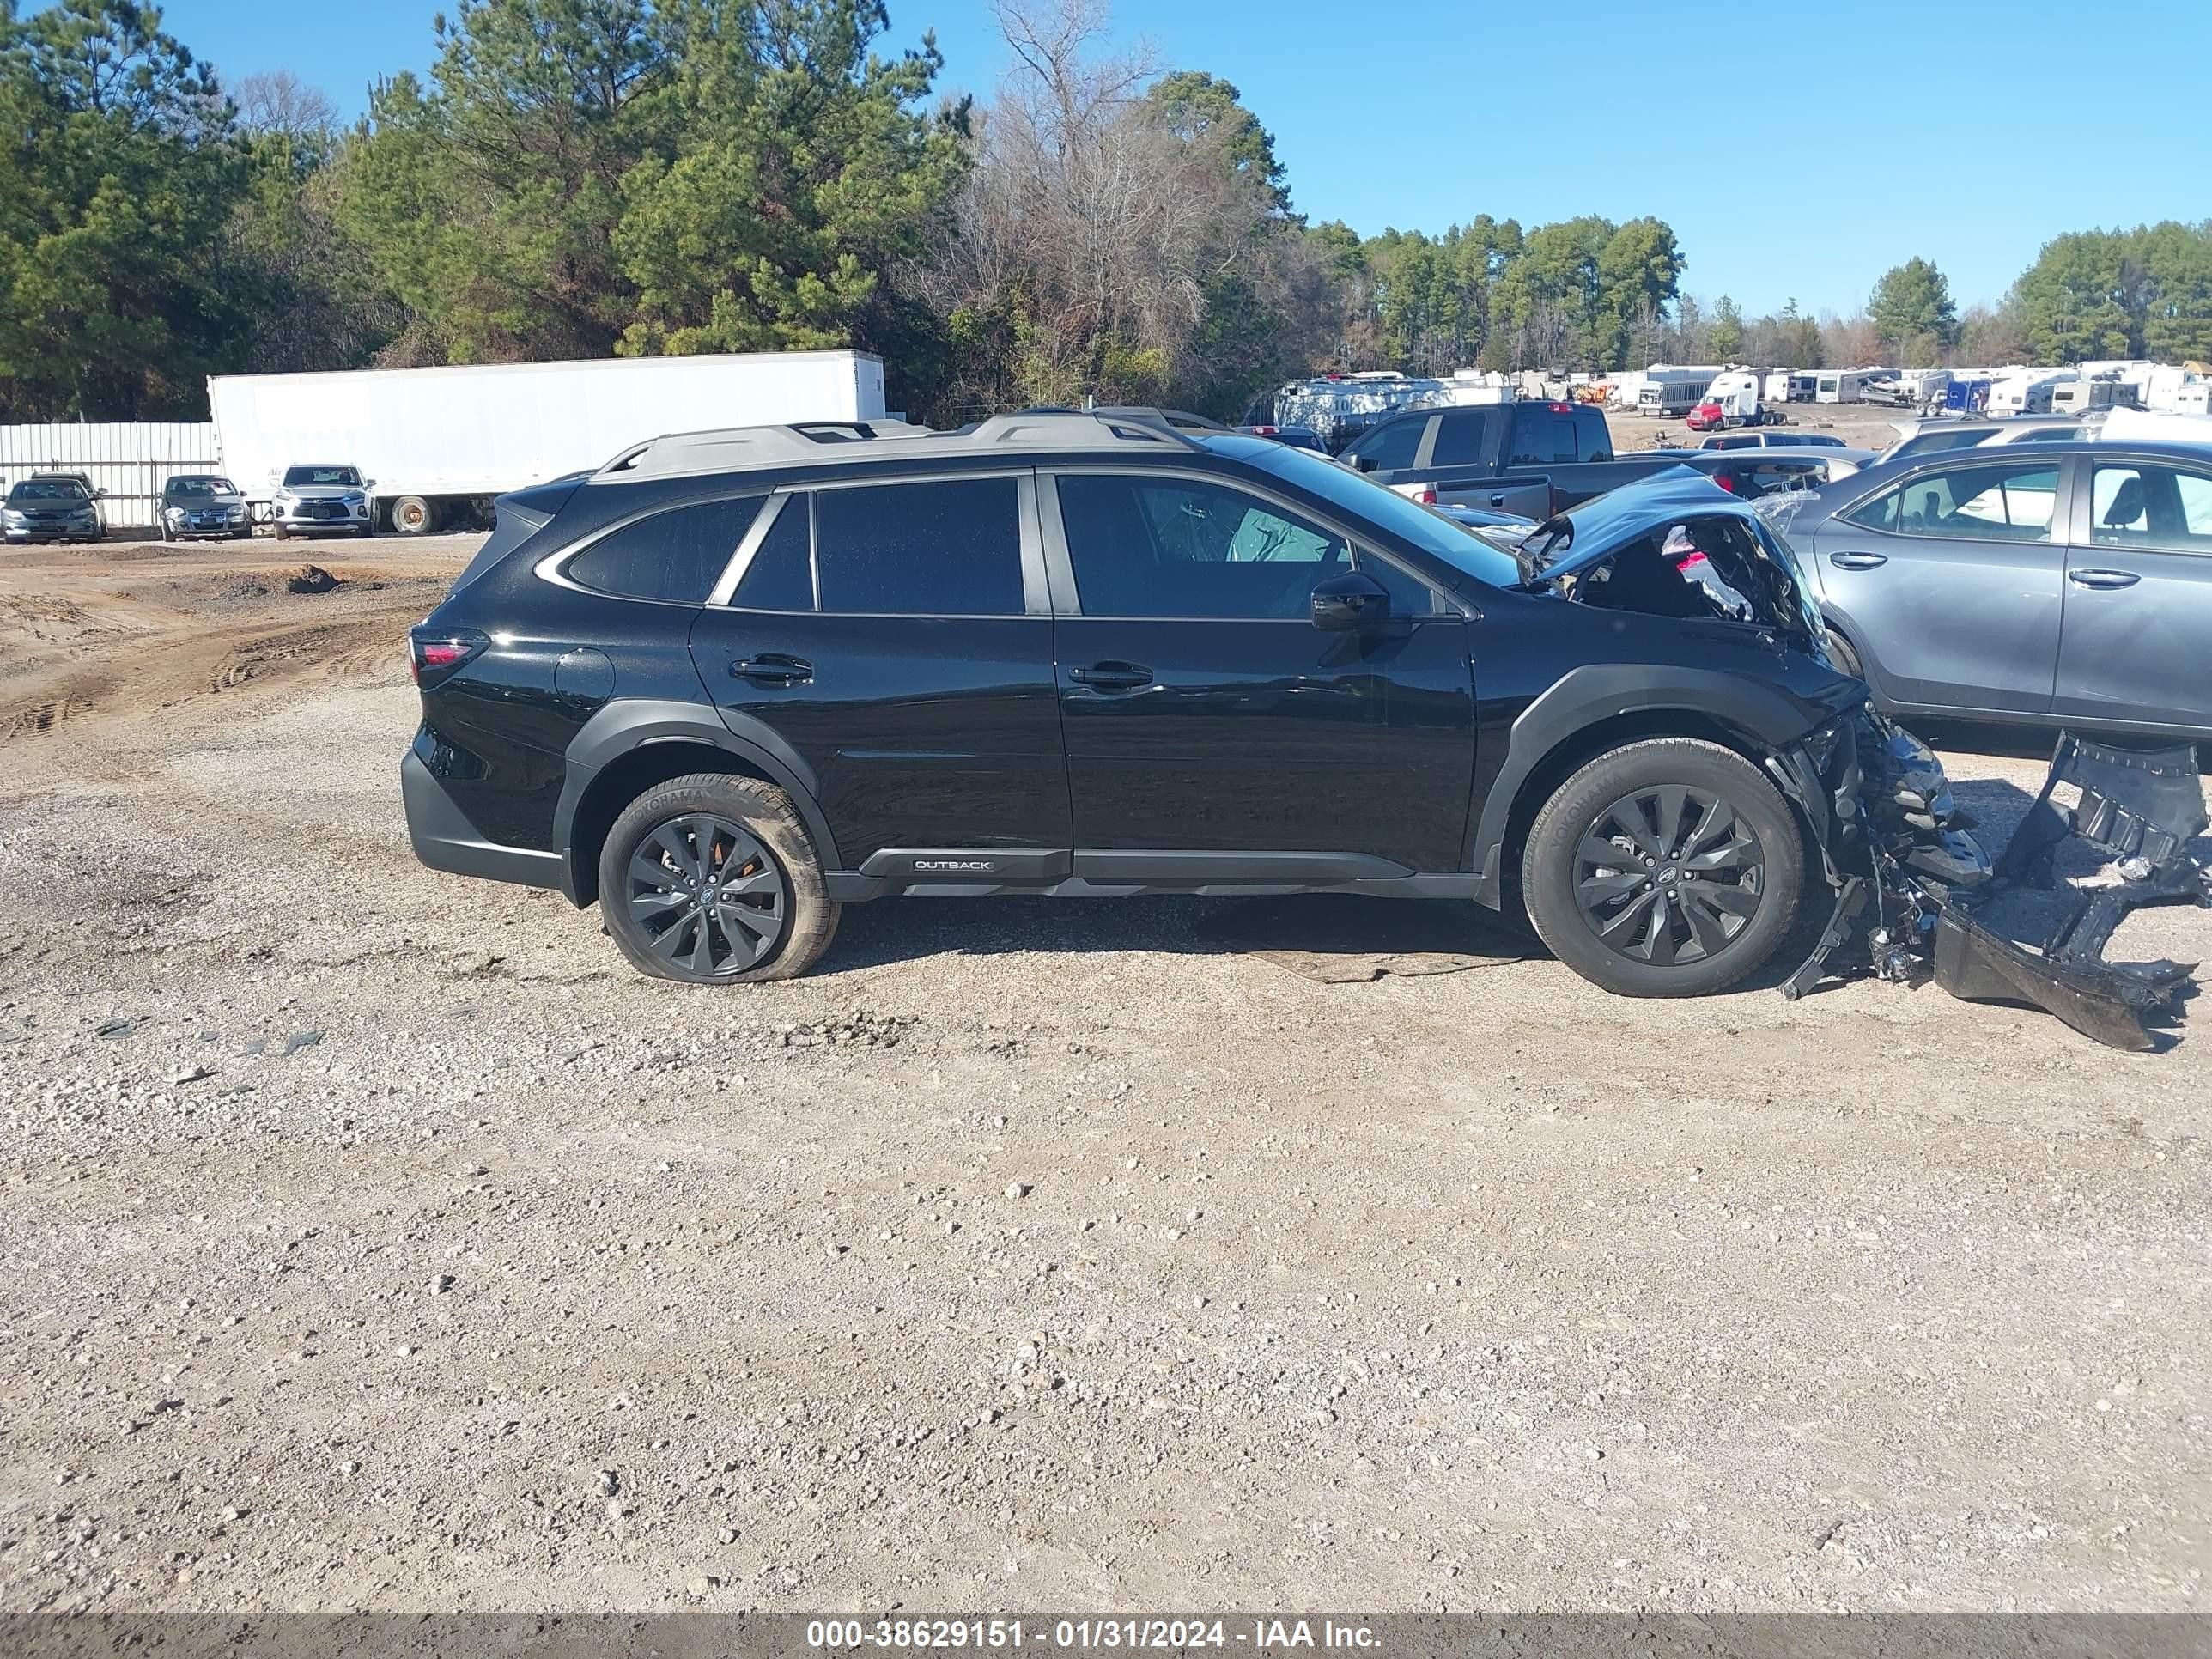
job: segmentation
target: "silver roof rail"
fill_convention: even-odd
[[[593,481],[618,482],[866,459],[875,444],[895,441],[903,455],[972,456],[978,451],[1028,447],[1108,450],[1129,447],[1201,449],[1203,446],[1160,417],[1157,422],[1141,412],[1117,411],[1111,415],[1045,409],[992,416],[963,431],[946,432],[898,421],[814,422],[665,434],[629,448],[593,472]]]
[[[1195,451],[1202,447],[1155,411],[1125,410],[1109,414],[1087,411],[1041,410],[1020,411],[991,417],[979,423],[967,435],[967,441],[977,445],[1036,445],[1055,447],[1112,448],[1133,444],[1166,445]]]
[[[597,470],[595,478],[637,479],[819,460],[844,445],[882,440],[909,440],[942,435],[929,428],[892,419],[865,422],[830,421],[714,429],[662,434],[628,449]]]

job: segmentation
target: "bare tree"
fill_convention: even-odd
[[[230,88],[230,95],[238,110],[239,126],[250,138],[280,133],[295,139],[326,143],[337,134],[338,113],[331,99],[324,91],[302,81],[290,70],[281,69],[244,76]]]
[[[1223,276],[1240,252],[1231,231],[1259,213],[1249,186],[1207,161],[1147,115],[1139,95],[1155,67],[1150,51],[1108,52],[1103,0],[997,0],[994,9],[1014,57],[1013,68],[981,124],[976,164],[959,203],[955,228],[921,280],[940,313],[995,317],[1005,330],[1006,386],[969,388],[981,399],[1005,393],[1043,401],[1156,399],[1169,383],[1182,352],[1206,314],[1207,283]]]

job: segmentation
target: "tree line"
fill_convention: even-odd
[[[1665,359],[1790,364],[2212,356],[2212,222],[2069,234],[2052,241],[2000,306],[1956,313],[1942,273],[1919,258],[1887,273],[1857,316],[1746,315],[1725,295],[1707,307],[1682,289],[1683,251],[1663,220],[1580,217],[1533,227],[1480,216],[1437,234],[1310,222],[1297,210],[1271,137],[1229,81],[1111,49],[1104,0],[999,0],[1013,69],[988,103],[946,94],[935,43],[890,53],[885,0],[467,0],[438,20],[431,70],[380,79],[359,121],[342,125],[327,97],[284,72],[224,82],[134,0],[63,0],[27,15],[0,0],[0,420],[169,418],[203,414],[207,374],[854,346],[883,356],[893,404],[940,422],[1027,403],[1158,402],[1233,418],[1257,392],[1314,369],[1605,368]]]

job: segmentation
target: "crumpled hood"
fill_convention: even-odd
[[[1692,467],[1676,465],[1582,504],[1529,532],[1514,550],[1527,586],[1539,588],[1576,580],[1625,550],[1679,526],[1702,524],[1709,529],[1614,568],[1609,580],[1636,598],[1608,598],[1613,607],[1680,617],[1698,614],[1680,607],[1675,577],[1717,598],[1717,612],[1773,630],[1799,649],[1824,659],[1825,630],[1808,577],[1793,551],[1750,504]],[[1740,529],[1716,534],[1710,528],[1717,520]]]
[[[1719,488],[1708,476],[1686,465],[1678,465],[1599,495],[1542,524],[1520,544],[1532,580],[1553,580],[1587,570],[1629,544],[1689,517],[1735,517],[1757,523],[1760,521],[1743,499]]]

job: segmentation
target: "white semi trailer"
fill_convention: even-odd
[[[748,425],[879,420],[886,416],[882,360],[866,351],[835,350],[210,377],[209,390],[222,469],[251,499],[267,501],[289,467],[321,465],[357,468],[372,498],[374,526],[416,534],[488,519],[490,498],[514,489],[601,465],[641,441],[671,432]]]

